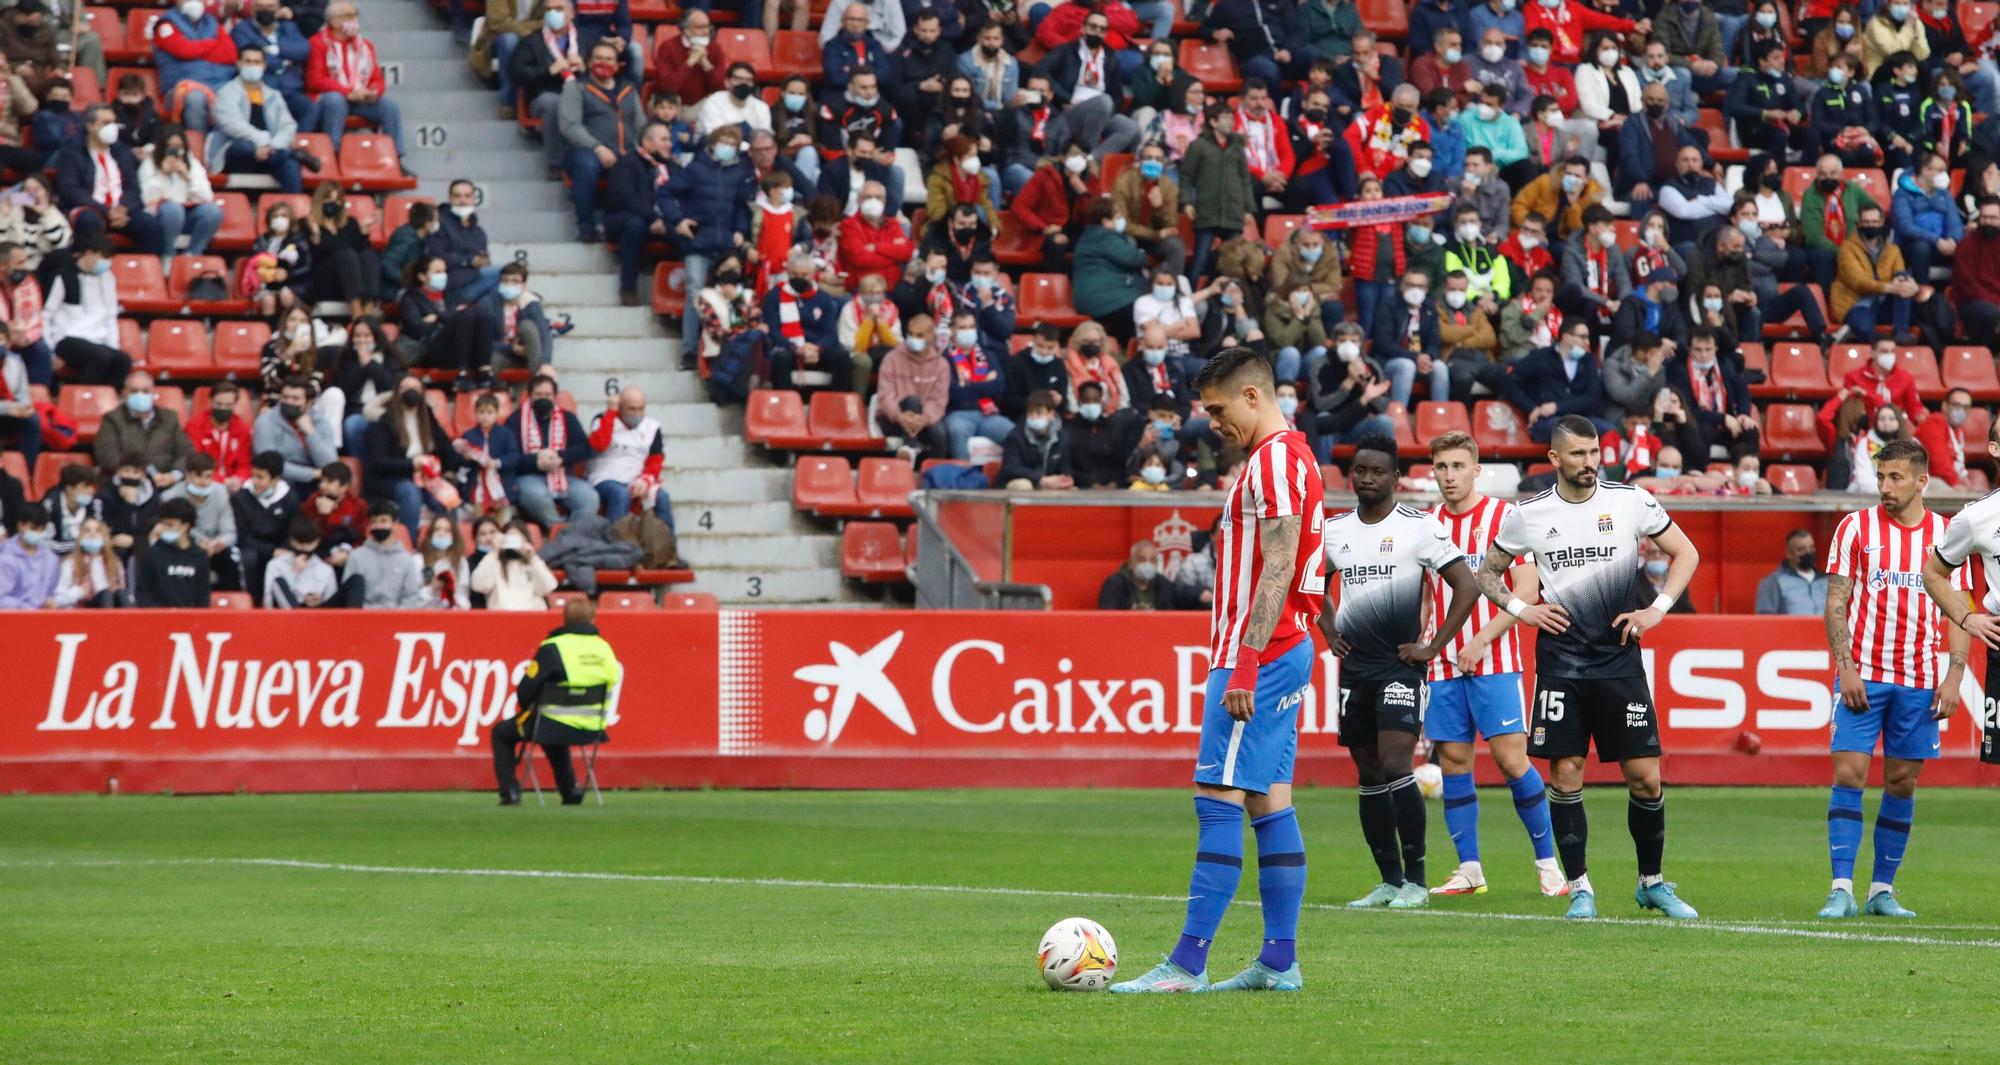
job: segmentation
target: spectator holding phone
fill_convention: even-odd
[[[472,592],[485,597],[485,609],[507,611],[541,611],[547,609],[547,596],[555,590],[556,582],[548,567],[532,549],[525,524],[517,520],[508,525],[494,550],[490,551],[471,572]]]

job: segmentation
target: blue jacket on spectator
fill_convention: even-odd
[[[516,329],[523,332],[532,330],[539,335],[543,362],[551,365],[554,360],[553,346],[554,334],[539,296],[530,290],[526,294],[529,302],[517,312]],[[507,351],[503,330],[505,314],[504,302],[497,290],[481,298],[477,306],[494,322],[495,352]]]
[[[46,543],[30,556],[18,537],[0,544],[0,609],[41,609],[46,602],[54,597],[59,577],[58,556]]]
[[[1440,4],[1426,0],[1409,7],[1406,43],[1407,57],[1411,59],[1433,52],[1435,33],[1446,27],[1461,30],[1462,50],[1473,53],[1477,47],[1466,8],[1454,0],[1445,0]]]
[[[662,220],[670,232],[684,217],[678,193],[687,185],[687,170],[665,162],[667,177],[664,183],[659,181],[660,164],[666,161],[653,159],[635,149],[621,156],[608,173],[608,195],[606,201],[615,211],[631,213],[648,223]]]
[[[811,294],[802,301],[799,311],[803,340],[825,349],[837,348],[839,344],[838,321],[841,307],[836,300],[816,286]],[[763,297],[762,310],[771,353],[791,352],[791,342],[784,337],[780,325],[780,297],[778,289],[774,288]]]
[[[184,81],[192,81],[212,89],[218,88],[236,76],[236,65],[200,59],[178,59],[156,41],[170,35],[177,35],[191,41],[210,41],[223,36],[221,25],[214,15],[206,13],[197,21],[191,23],[176,9],[169,9],[161,14],[153,32],[156,42],[152,51],[162,94],[170,96],[177,85]]]
[[[1651,124],[1643,115],[1634,115],[1622,124],[1617,134],[1617,151],[1613,173],[1613,188],[1621,198],[1627,197],[1635,184],[1643,182],[1656,187],[1655,199],[1658,195],[1657,187],[1665,183],[1652,181],[1655,157]],[[1705,162],[1708,155],[1708,145],[1695,131],[1677,119],[1670,108],[1668,115],[1669,124],[1676,138],[1676,157],[1680,149],[1691,146],[1702,150]]]
[[[1280,47],[1296,52],[1303,37],[1298,24],[1298,4],[1283,0],[1236,0],[1213,5],[1201,23],[1201,35],[1212,41],[1217,30],[1229,30],[1232,36],[1225,44],[1233,58],[1240,62],[1252,57],[1272,55]],[[1278,86],[1269,86],[1275,96]]]
[[[991,401],[997,407],[1004,402],[1006,390],[1005,362],[1006,358],[1006,347],[982,341],[979,348],[990,368],[990,375],[983,381],[961,382],[957,373],[952,374],[946,406],[947,411],[979,410],[983,401]],[[940,355],[949,361],[958,349],[955,344],[945,347]]]
[[[1530,434],[1537,440],[1548,440],[1555,419],[1572,413],[1598,419],[1604,406],[1602,379],[1596,359],[1587,354],[1580,360],[1573,378],[1565,370],[1563,357],[1553,346],[1536,349],[1511,366],[1501,383],[1501,394],[1528,416],[1543,403],[1553,402],[1557,406],[1554,414],[1535,421],[1530,427]]]
[[[962,307],[974,309],[983,343],[1005,346],[1016,331],[1017,310],[1014,296],[1004,288],[996,285],[993,295],[993,303],[989,306],[982,305],[977,287],[972,282],[958,288],[956,298]]]
[[[629,44],[633,41],[633,26],[628,0],[615,0],[615,4],[602,0],[585,0],[574,7],[579,50],[587,57],[591,49],[598,40],[606,36],[617,36]],[[640,72],[634,71],[630,74],[636,77]]]
[[[470,222],[461,222],[448,206],[440,204],[438,211],[438,227],[426,240],[426,255],[444,260],[448,269],[447,292],[454,297],[467,285],[477,280],[480,269],[472,264],[477,255],[488,254],[488,240],[475,212]]]
[[[736,234],[748,239],[751,223],[751,206],[758,192],[754,168],[741,155],[728,165],[717,162],[710,151],[703,151],[683,172],[684,184],[677,182],[682,217],[696,221],[696,230],[686,249],[690,253],[720,258],[733,252]]]
[[[31,125],[35,147],[43,153],[45,165],[52,164],[62,148],[71,143],[80,143],[83,139],[83,129],[80,114],[72,110],[58,112],[44,105],[33,115]]]
[[[976,45],[959,56],[956,71],[971,80],[974,86],[974,95],[988,111],[1001,111],[1009,107],[1019,87],[1021,64],[1003,47],[999,60],[1002,66],[1001,83],[997,102],[987,95],[987,75],[984,67],[980,66],[980,54]]]
[[[1906,173],[1897,181],[1890,212],[1895,237],[1899,242],[1932,241],[1942,238],[1961,240],[1964,235],[1963,220],[1948,190],[1919,190],[1913,177]]]
[[[518,435],[506,419],[496,423],[490,435],[475,424],[460,436],[474,447],[483,448],[498,462],[502,484],[509,500],[517,500],[516,483],[521,462],[521,447]],[[468,465],[462,472],[469,486],[470,479],[478,476],[478,471]]]
[[[1436,358],[1440,353],[1440,341],[1434,301],[1427,299],[1417,309],[1419,323],[1418,332],[1419,351],[1406,347],[1410,308],[1397,291],[1378,302],[1370,336],[1372,343],[1371,355],[1380,363],[1396,358],[1415,360],[1419,354],[1428,354]]]
[[[251,50],[263,50],[267,56],[264,83],[286,94],[304,93],[304,66],[309,56],[309,42],[292,20],[280,19],[274,25],[275,47],[272,36],[267,36],[252,19],[239,20],[231,32],[231,37],[240,52]]]
[[[825,95],[836,97],[845,91],[852,76],[858,70],[870,70],[877,74],[879,91],[886,96],[892,80],[893,61],[872,32],[864,31],[858,40],[850,39],[844,30],[823,45],[824,90]]]

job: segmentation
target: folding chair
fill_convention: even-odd
[[[539,805],[546,806],[546,799],[540,786],[534,766],[534,748],[544,742],[538,737],[545,716],[538,709],[532,717],[529,733],[522,741],[522,755],[517,761],[524,764]],[[573,748],[581,746],[584,750],[584,761],[589,789],[599,807],[604,805],[594,769],[597,750],[608,738],[606,732],[601,729],[592,734],[595,738],[588,744],[569,744]]]

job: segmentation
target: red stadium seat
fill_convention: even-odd
[[[421,203],[435,205],[435,200],[431,197],[412,194],[395,194],[385,197],[382,206],[383,217],[381,227],[385,235],[393,235],[394,231],[407,223],[410,209],[414,204]]]
[[[1989,465],[1991,460],[1986,448],[1993,420],[1991,411],[1987,407],[1975,405],[1971,408],[1967,420],[1960,430],[1968,464]]]
[[[1226,45],[1207,42],[1196,39],[1190,39],[1179,42],[1178,67],[1200,82],[1210,94],[1232,94],[1241,90],[1242,80],[1235,63]]]
[[[369,235],[378,247],[386,246],[386,235],[378,232],[381,212],[376,199],[369,195],[349,195],[344,199],[349,214],[363,233]]]
[[[34,498],[45,498],[48,493],[56,488],[63,468],[70,465],[90,465],[93,460],[90,454],[78,452],[61,452],[43,451],[38,457],[35,469],[31,493]]]
[[[2000,374],[1996,374],[1994,356],[1986,347],[1956,346],[1945,348],[1941,377],[1948,388],[1963,388],[1971,392],[1976,402],[1989,403],[2000,399]]]
[[[746,441],[777,449],[797,449],[815,447],[817,442],[808,431],[803,398],[794,390],[767,390],[752,391],[746,405],[744,437]]]
[[[606,590],[599,593],[598,608],[602,611],[656,611],[660,607],[651,592],[635,590]]]
[[[631,17],[635,23],[670,23],[679,17],[678,8],[669,0],[633,0],[629,7]],[[643,25],[634,25],[634,39],[638,40],[647,27]],[[650,58],[652,51],[651,47],[643,47],[641,52]],[[672,27],[661,26],[662,31]]]
[[[114,55],[107,40],[105,58],[108,63],[127,64],[150,63],[153,51],[152,34],[153,25],[166,10],[161,7],[139,6],[127,11],[121,37],[122,49]],[[105,87],[111,92],[115,92],[118,71],[107,71],[111,84]]]
[[[214,359],[216,367],[224,375],[240,381],[259,380],[262,348],[270,338],[271,328],[261,320],[217,322],[214,333]]]
[[[149,51],[144,40],[133,42],[129,39],[126,20],[114,9],[109,7],[86,7],[85,12],[89,29],[99,35],[106,62],[123,64],[139,61],[148,56]]]
[[[2000,4],[1989,2],[1965,2],[1957,6],[1961,32],[1968,42],[1977,42],[1989,32],[1995,19],[1996,12],[2000,10]]]
[[[778,30],[772,43],[769,63],[771,76],[759,79],[781,83],[794,76],[806,78],[811,84],[818,85],[824,76],[824,60],[817,33],[811,30],[800,31]]]
[[[1135,156],[1131,153],[1107,153],[1100,166],[1100,186],[1107,194],[1112,190],[1118,177],[1135,164]]]
[[[1782,175],[1782,188],[1784,196],[1796,204],[1801,200],[1805,192],[1812,184],[1816,171],[1812,166],[1792,166],[1784,169]]]
[[[214,249],[225,251],[241,251],[249,248],[261,230],[247,194],[239,192],[219,191],[216,200],[223,212],[223,220],[211,244]],[[231,281],[233,292],[234,280],[232,276]]]
[[[842,574],[850,578],[874,582],[898,582],[907,580],[903,540],[897,526],[891,522],[869,521],[850,521],[843,528],[841,555]]]
[[[1779,495],[1813,495],[1818,489],[1818,475],[1812,466],[1793,464],[1774,464],[1764,471],[1765,477]]]
[[[1839,344],[1832,347],[1827,353],[1827,376],[1829,384],[1836,390],[1842,386],[1848,374],[1867,365],[1872,358],[1872,347],[1867,344]]]
[[[1739,352],[1743,358],[1745,372],[1754,371],[1765,373],[1768,379],[1769,367],[1768,357],[1764,347],[1761,343],[1746,343],[1739,343]]]
[[[588,601],[589,596],[579,590],[565,589],[560,589],[549,594],[546,601],[548,610],[559,612],[565,610],[570,601]],[[397,529],[402,530],[403,526],[399,523]]]
[[[1039,323],[1046,322],[1063,329],[1073,328],[1088,319],[1076,310],[1071,294],[1069,274],[1029,273],[1021,277],[1018,305],[1020,319],[1025,322]]]
[[[249,593],[240,591],[215,591],[210,594],[210,608],[221,610],[248,610],[253,608],[254,604]]]
[[[770,47],[764,31],[756,29],[726,28],[715,27],[713,45],[718,61],[725,65],[740,62],[746,63],[759,73],[759,80],[766,82],[774,80],[773,60]],[[817,51],[814,60],[819,61]]]
[[[883,450],[887,441],[871,434],[862,398],[854,392],[820,391],[811,397],[808,414],[808,430],[819,445],[830,450]]]
[[[1884,171],[1878,168],[1849,168],[1845,173],[1848,178],[1863,189],[1887,213],[1890,209],[1893,197],[1893,190]]]
[[[341,163],[334,150],[330,136],[324,133],[300,133],[294,142],[295,149],[304,151],[316,157],[323,164],[320,170],[307,169],[306,164],[301,160],[301,171],[303,186],[308,189],[316,187],[321,181],[328,180],[340,181],[342,177]]]
[[[1472,422],[1472,431],[1483,455],[1491,455],[1497,458],[1528,458],[1546,454],[1547,448],[1531,439],[1528,435],[1523,417],[1511,404],[1503,400],[1481,400],[1474,406]]]
[[[1763,339],[1780,338],[1803,338],[1811,335],[1802,315],[1794,313],[1791,317],[1780,322],[1766,321],[1763,326]],[[1824,296],[1816,285],[1787,286],[1787,290],[1794,287],[1803,288],[1819,306],[1822,321],[1830,321],[1830,317]]]
[[[1464,405],[1455,401],[1438,402],[1428,401],[1419,403],[1415,412],[1416,437],[1423,443],[1427,454],[1430,441],[1447,432],[1455,431],[1470,434],[1472,430],[1471,420]]]
[[[179,308],[179,303],[169,295],[159,257],[154,255],[119,254],[112,257],[111,271],[117,283],[119,302],[124,310],[144,314],[171,313]]]
[[[1338,466],[1330,465],[1325,465],[1320,467],[1324,491],[1333,492],[1341,492],[1348,491],[1349,487],[1344,474]]]
[[[906,518],[915,516],[907,496],[918,487],[916,473],[908,463],[899,458],[871,457],[860,460],[857,479],[857,499],[861,505],[868,508],[870,517]]]
[[[667,592],[663,598],[662,609],[673,610],[709,611],[718,610],[720,605],[717,597],[713,593],[697,592]]]
[[[1629,254],[1640,246],[1643,220],[1627,219],[1614,220],[1614,229],[1619,247]]]
[[[1400,454],[1417,455],[1428,454],[1428,449],[1418,442],[1412,428],[1410,411],[1403,405],[1390,400],[1383,413],[1392,420],[1394,427],[1394,435]]]
[[[1728,122],[1720,110],[1709,108],[1699,110],[1695,127],[1707,131],[1710,136],[1710,154],[1716,161],[1727,164],[1745,163],[1749,156],[1749,150],[1732,146]]]
[[[1009,212],[1003,212],[1000,217],[1000,224],[992,246],[992,252],[997,263],[1004,267],[1030,267],[1040,265],[1043,261],[1043,234],[1027,231],[1025,226]]]
[[[688,294],[686,290],[686,272],[684,266],[677,262],[661,262],[656,265],[653,277],[652,306],[654,313],[677,320],[684,315]]]
[[[801,455],[795,467],[792,501],[796,510],[831,513],[838,511],[853,512],[857,506],[852,467],[846,458],[838,456]]]
[[[1363,25],[1385,42],[1404,40],[1407,34],[1409,22],[1408,8],[1404,0],[1361,0],[1357,7]]]
[[[119,391],[116,387],[105,385],[70,385],[60,392],[57,407],[77,422],[77,443],[88,444],[93,441],[104,416],[120,404]]]
[[[1272,214],[1266,217],[1261,236],[1266,246],[1274,250],[1282,247],[1295,231],[1304,225],[1305,215]]]
[[[172,411],[184,427],[188,423],[189,412],[187,396],[183,389],[174,386],[156,385],[154,390],[156,398],[156,409],[163,411]]]
[[[29,492],[32,487],[33,479],[32,471],[28,468],[23,453],[17,450],[0,451],[0,472],[15,479],[21,486],[24,493]]]
[[[349,134],[342,141],[338,159],[339,179],[345,188],[354,191],[404,190],[416,187],[416,177],[405,177],[392,140],[385,135],[363,132]]]
[[[445,431],[456,437],[458,431],[455,424],[455,415],[452,394],[437,388],[427,388],[424,393],[426,405]]]
[[[149,326],[147,366],[156,375],[198,379],[214,378],[219,375],[207,331],[202,321],[190,319],[158,319]]]
[[[231,297],[220,300],[195,301],[190,298],[190,289],[196,280],[205,275],[212,274],[220,280],[227,291],[234,293],[235,278],[227,262],[220,256],[206,255],[202,256],[174,255],[167,281],[168,296],[178,304],[177,312],[205,316],[246,313],[250,308],[250,300]]]
[[[1929,347],[1912,347],[1897,348],[1900,367],[1912,374],[1922,399],[1931,402],[1941,400],[1946,390],[1935,355]]]
[[[1800,403],[1773,403],[1767,409],[1761,449],[1766,461],[1775,459],[1785,461],[1816,460],[1824,457],[1826,449],[1819,436],[1813,406]]]
[[[1776,342],[1767,346],[1768,367],[1766,383],[1752,387],[1753,394],[1762,397],[1823,398],[1831,395],[1833,390],[1828,383],[1827,369],[1817,345],[1808,343]]]

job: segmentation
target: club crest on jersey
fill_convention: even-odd
[[[1597,521],[1597,529],[1602,534],[1607,534],[1612,532],[1614,528],[1613,519],[1611,513],[1603,513],[1598,516]]]
[[[1417,702],[1415,690],[1409,686],[1400,682],[1390,682],[1381,691],[1381,707],[1414,709]]]
[[[1394,539],[1392,535],[1384,535],[1381,540],[1378,547],[1378,554],[1387,555],[1393,554],[1394,546]]]

